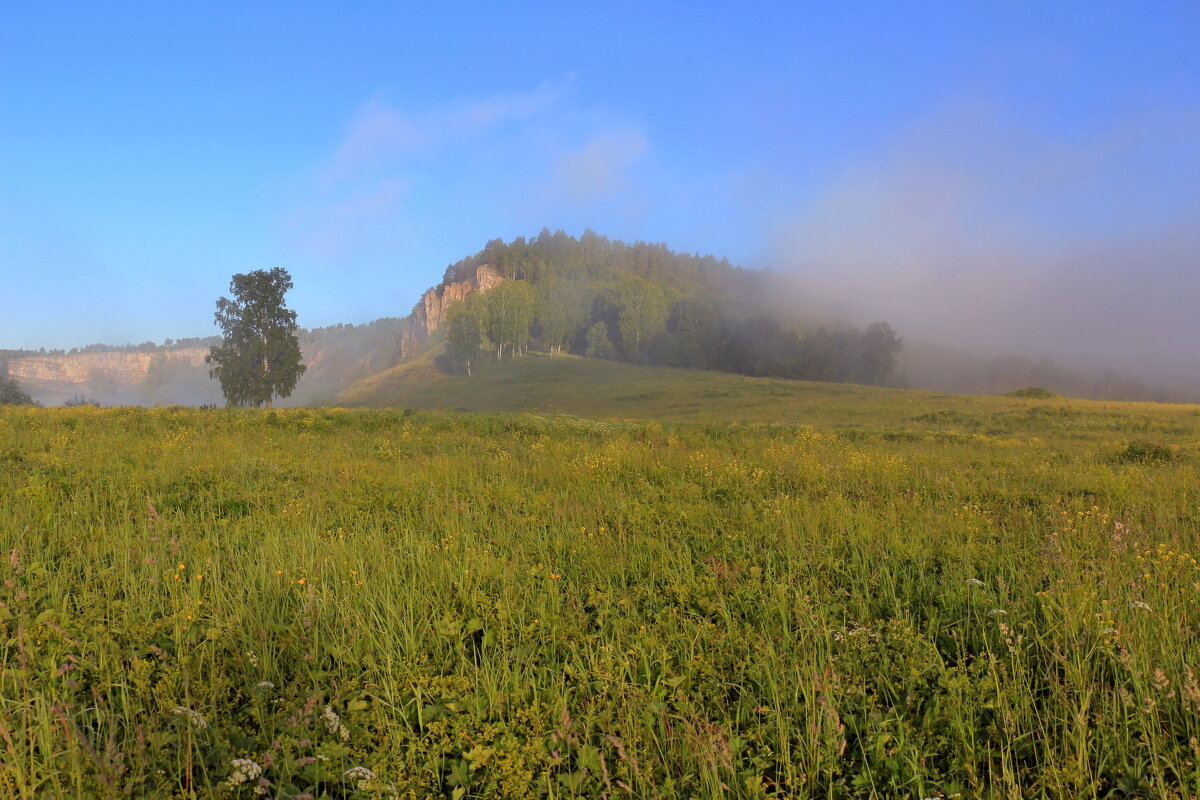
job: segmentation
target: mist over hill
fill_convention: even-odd
[[[1034,384],[1064,395],[1101,399],[1185,401],[1200,399],[1200,389],[1151,383],[1109,370],[1020,355],[984,355],[939,343],[906,340],[882,319],[860,328],[850,324],[834,310],[801,296],[792,277],[734,266],[725,259],[673,251],[664,244],[613,240],[588,230],[578,237],[545,229],[532,239],[496,240],[446,268],[442,281],[424,293],[409,315],[298,331],[307,371],[283,405],[329,405],[357,384],[404,363],[433,353],[442,372],[467,372],[472,359],[511,360],[531,351],[560,352],[645,365],[709,370],[750,376],[853,383],[975,394],[998,394]],[[44,405],[85,398],[105,404],[222,404],[218,383],[209,378],[204,356],[218,337],[195,337],[121,346],[95,344],[68,351],[0,351],[0,374],[10,374]],[[468,344],[439,328],[467,317],[475,338]]]

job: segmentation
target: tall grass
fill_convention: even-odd
[[[807,427],[598,422],[569,418],[298,410],[268,412],[109,409],[5,410],[0,423],[0,797],[394,797],[1185,798],[1200,793],[1200,611],[1198,438],[1193,410],[1071,404],[941,405],[906,410],[907,423],[849,426],[838,396]],[[1128,458],[1130,443],[1148,439],[1170,457]]]

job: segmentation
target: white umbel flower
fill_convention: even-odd
[[[967,585],[979,587],[983,587],[985,584],[983,581],[976,578],[971,578],[964,581]]]
[[[344,741],[350,740],[350,733],[348,729],[342,722],[337,714],[327,704],[322,713],[322,717],[329,731],[333,734],[338,736]]]
[[[232,785],[238,785],[256,779],[262,775],[263,769],[258,763],[251,759],[245,758],[238,758],[231,761],[233,771],[227,781]]]
[[[370,784],[376,780],[376,776],[371,769],[363,766],[356,766],[346,770],[343,774],[343,778],[349,781],[356,782],[358,789],[363,790],[370,788]]]

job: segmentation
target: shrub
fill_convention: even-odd
[[[89,398],[80,393],[73,396],[64,403],[64,407],[70,407],[68,408],[90,406],[99,408],[101,405],[99,401],[93,398]]]
[[[1130,443],[1115,455],[1113,460],[1117,463],[1162,464],[1174,462],[1176,455],[1174,449],[1169,446],[1151,442],[1135,441]]]
[[[1059,396],[1041,387],[1026,387],[1008,392],[1004,396],[1009,397],[1035,399],[1051,399]]]

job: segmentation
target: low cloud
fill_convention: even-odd
[[[886,318],[908,336],[964,346],[990,353],[1014,351],[1124,369],[1151,379],[1185,383],[1200,381],[1200,363],[1193,343],[1200,337],[1200,202],[1200,115],[1190,112],[1148,114],[1131,123],[1055,139],[1032,136],[992,109],[973,108],[940,114],[918,124],[894,146],[852,165],[828,184],[816,202],[796,213],[777,235],[774,261],[799,279],[810,307],[833,308],[860,319]]]

